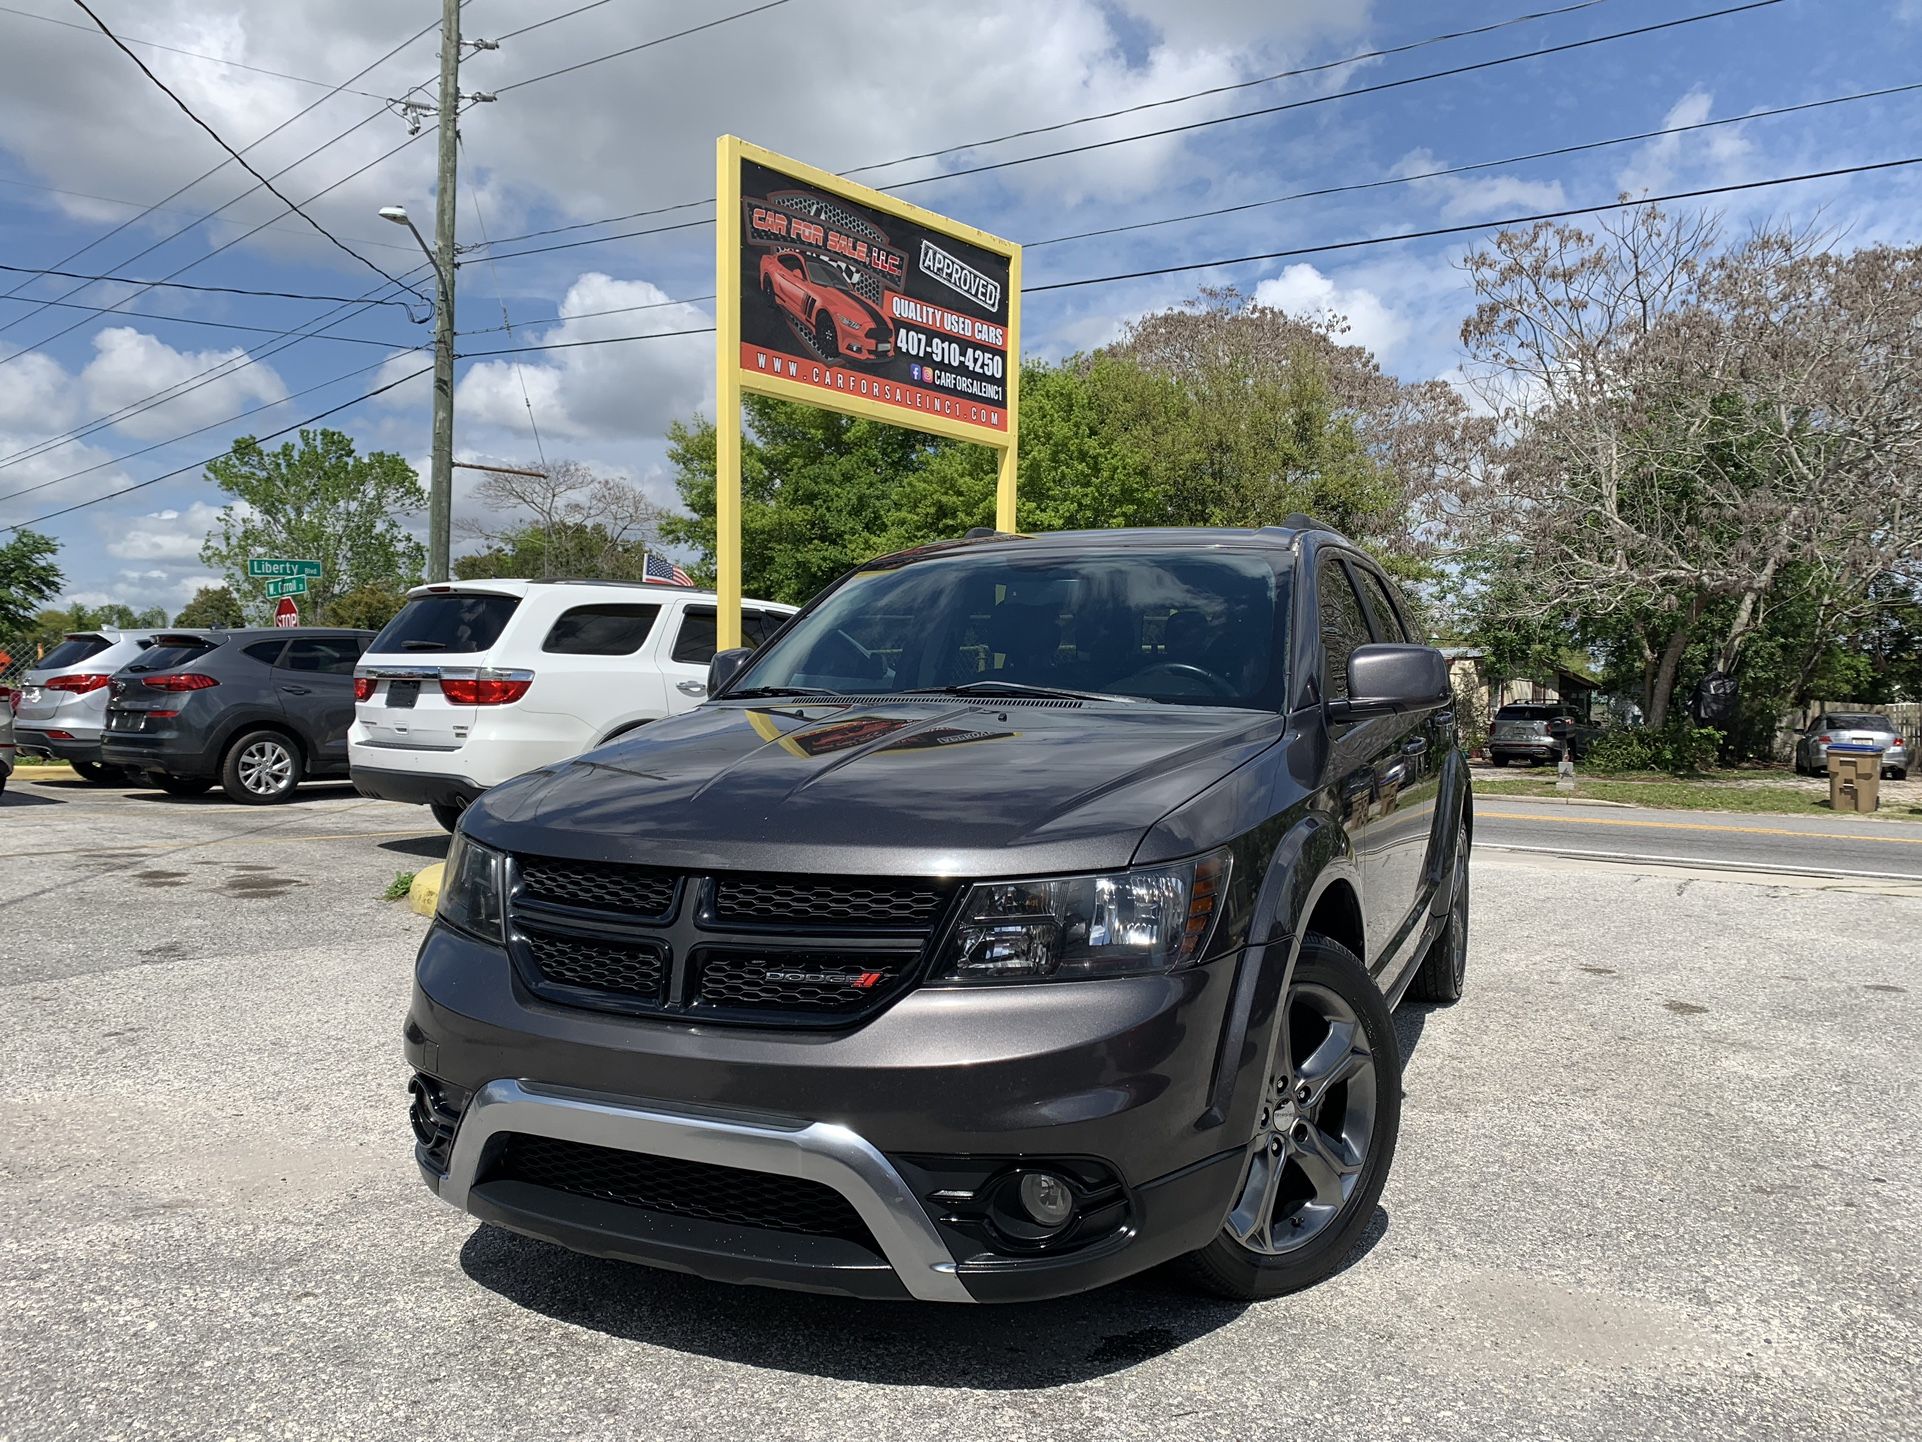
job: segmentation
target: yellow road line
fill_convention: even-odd
[[[117,855],[131,853],[162,855],[184,850],[243,844],[254,846],[281,845],[303,842],[321,842],[364,838],[401,837],[427,838],[446,833],[420,829],[401,830],[372,830],[326,834],[304,834],[280,837],[249,835],[175,844],[105,844],[86,847],[16,853],[0,853],[0,859],[18,859],[47,856],[110,853]]]
[[[1922,836],[1914,837],[1879,835],[1867,833],[1816,833],[1790,828],[1695,822],[1660,821],[1583,815],[1516,813],[1476,809],[1476,819],[1485,818],[1658,829],[1740,833],[1851,841],[1868,841],[1889,844],[1922,845]]]

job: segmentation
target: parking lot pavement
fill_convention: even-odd
[[[587,1438],[623,1437],[1190,1439],[1338,1433],[1367,1438],[1851,1438],[1922,1434],[1922,1314],[1912,1274],[1922,1247],[1922,1139],[1916,1126],[1922,896],[1856,894],[1490,852],[1477,858],[1469,998],[1453,1009],[1404,1008],[1397,1019],[1408,1066],[1400,1152],[1367,1245],[1344,1271],[1310,1292],[1251,1307],[1192,1299],[1158,1276],[1063,1302],[1002,1310],[889,1305],[727,1287],[573,1255],[471,1223],[425,1192],[410,1160],[398,1032],[420,920],[377,892],[441,847],[420,813],[323,793],[271,812],[27,784],[0,808],[0,1073],[9,1107],[0,1195],[0,1438]]]

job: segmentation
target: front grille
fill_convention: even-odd
[[[661,869],[552,858],[522,856],[517,859],[522,894],[530,899],[625,913],[640,917],[664,917],[672,908],[676,878],[673,872]]]
[[[659,1001],[662,997],[666,968],[664,951],[657,945],[594,940],[524,929],[523,938],[539,984],[604,992],[638,1001]]]
[[[878,1251],[870,1232],[848,1200],[830,1187],[814,1181],[523,1134],[508,1134],[488,1180],[515,1180],[664,1214],[852,1241]]]
[[[813,927],[843,925],[859,929],[921,928],[930,925],[944,898],[943,888],[929,882],[766,876],[723,876],[716,880],[713,914],[719,922],[761,926]]]
[[[696,955],[696,1006],[793,1013],[844,1014],[871,1008],[892,993],[915,962],[915,953],[797,952],[704,947]]]

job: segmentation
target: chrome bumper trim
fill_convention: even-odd
[[[663,1111],[625,1100],[504,1078],[483,1086],[470,1101],[455,1137],[448,1171],[435,1188],[443,1200],[464,1211],[490,1142],[498,1134],[514,1132],[811,1180],[827,1185],[843,1195],[862,1218],[909,1293],[922,1301],[973,1302],[960,1279],[952,1256],[911,1190],[881,1152],[853,1131],[837,1124],[687,1111]]]

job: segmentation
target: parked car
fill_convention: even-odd
[[[217,784],[237,803],[264,804],[287,801],[302,781],[348,776],[347,731],[353,719],[355,666],[374,633],[362,630],[297,627],[156,633],[152,648],[111,678],[102,760],[174,795],[199,795]]]
[[[1584,758],[1602,729],[1586,720],[1576,708],[1557,703],[1532,702],[1507,704],[1497,709],[1490,729],[1488,752],[1492,764],[1503,767],[1513,760],[1537,764],[1560,760],[1566,747],[1572,761]]]
[[[349,746],[354,783],[368,797],[427,805],[450,832],[463,808],[487,788],[527,771],[575,755],[655,720],[693,708],[706,696],[706,669],[717,644],[715,594],[664,584],[581,581],[490,580],[419,587],[371,645],[355,673],[358,704]],[[751,600],[743,606],[742,635],[756,645],[783,624],[794,608]]]
[[[24,674],[16,724],[19,744],[66,760],[83,779],[102,786],[125,783],[126,774],[101,760],[101,745],[108,699],[108,682],[113,673],[142,655],[153,643],[154,631],[104,629],[69,633]]]
[[[14,714],[20,694],[13,688],[0,683],[0,792],[4,792],[6,784],[12,773],[17,757],[15,735]]]
[[[1831,743],[1879,746],[1883,748],[1882,775],[1906,780],[1911,759],[1910,745],[1887,716],[1871,713],[1826,713],[1817,717],[1796,741],[1792,766],[1797,774],[1824,774],[1827,767],[1827,749]]]
[[[419,1168],[441,1199],[478,1217],[578,1250],[736,1281],[945,1302],[1030,1299],[1079,1291],[1179,1258],[1204,1287],[1248,1299],[1308,1285],[1339,1265],[1371,1222],[1396,1144],[1402,1079],[1391,1004],[1460,996],[1466,958],[1470,795],[1443,655],[1415,644],[1382,571],[1344,539],[1299,517],[1292,528],[993,536],[928,546],[866,564],[829,589],[761,649],[718,654],[704,706],[489,790],[461,816],[404,1028]]]

